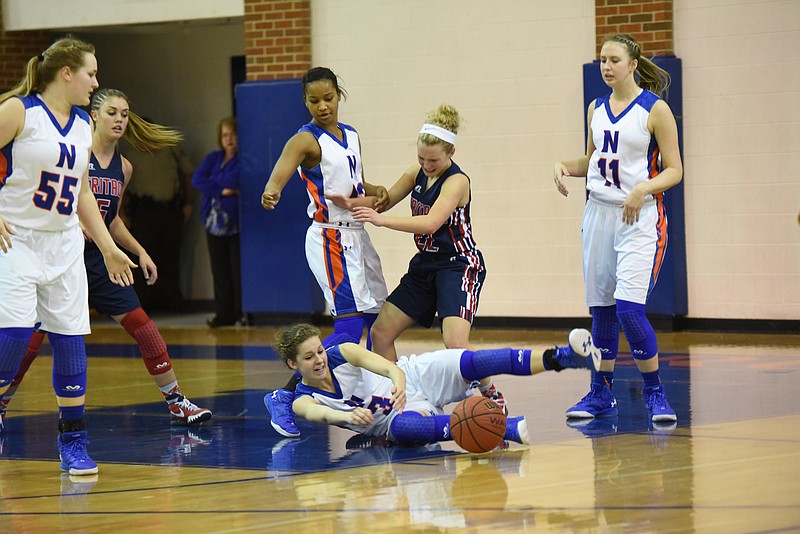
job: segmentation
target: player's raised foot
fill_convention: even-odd
[[[292,409],[292,405],[295,393],[281,388],[269,393],[264,396],[264,403],[270,415],[270,422],[275,431],[284,436],[289,437],[300,437],[300,432],[295,422],[295,415]]]
[[[530,444],[530,437],[525,416],[519,416],[517,417],[508,417],[506,420],[506,432],[504,436],[504,440],[511,441],[522,444]]]
[[[610,388],[604,385],[593,383],[588,394],[581,399],[578,403],[566,411],[566,418],[587,418],[611,416],[618,414],[617,403]]]
[[[198,424],[212,419],[212,412],[206,408],[201,408],[194,404],[185,397],[181,395],[178,401],[169,403],[168,405],[173,421],[188,424]]]
[[[673,422],[678,420],[676,414],[669,404],[662,386],[658,385],[653,387],[647,387],[643,388],[643,394],[645,398],[647,408],[653,422]]]
[[[67,472],[71,475],[87,475],[96,474],[98,470],[97,464],[88,456],[87,447],[89,443],[86,430],[74,432],[64,432],[59,434],[57,440],[61,469]]]
[[[556,347],[553,359],[558,365],[554,366],[554,370],[558,371],[565,368],[585,368],[598,370],[602,359],[600,352],[593,343],[591,333],[585,329],[574,329],[570,332],[568,340],[569,342],[568,346],[560,346]]]
[[[493,401],[497,404],[503,409],[505,414],[508,415],[509,412],[506,400],[503,394],[497,390],[496,386],[492,383],[486,390],[481,392],[484,397],[488,398]]]

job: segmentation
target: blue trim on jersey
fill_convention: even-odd
[[[345,130],[356,131],[353,127],[343,123],[336,123],[342,132],[343,140],[340,141],[337,137],[313,122],[310,122],[300,127],[297,133],[305,131],[312,134],[317,139],[322,135],[326,135],[337,142],[341,146],[344,148],[348,148],[347,136]]]
[[[601,106],[605,107],[607,115],[611,123],[615,124],[623,118],[634,106],[639,105],[647,111],[650,112],[653,106],[660,98],[649,90],[643,90],[618,116],[615,116],[611,110],[610,103],[610,94],[597,98],[595,105],[595,109]]]
[[[47,106],[41,98],[38,93],[25,96],[18,96],[22,101],[26,110],[33,107],[42,107],[50,119],[51,123],[62,136],[66,136],[72,128],[76,118],[81,120],[91,125],[89,116],[84,110],[77,106],[72,106],[69,119],[67,123],[63,128]]]
[[[300,395],[312,396],[316,393],[329,397],[339,399],[343,399],[341,387],[333,371],[339,366],[349,362],[340,354],[339,345],[336,345],[325,349],[328,356],[328,368],[332,378],[335,393],[333,393],[307,385],[301,382],[297,385],[295,393],[295,398]]]

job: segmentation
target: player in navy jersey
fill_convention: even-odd
[[[443,412],[444,405],[466,399],[466,385],[490,374],[533,375],[549,370],[560,371],[566,368],[596,368],[600,361],[600,352],[594,347],[588,330],[576,329],[569,334],[569,345],[545,350],[541,356],[534,356],[530,350],[509,348],[475,351],[460,349],[447,349],[399,358],[393,363],[377,354],[334,334],[321,342],[317,327],[306,324],[297,324],[285,330],[278,337],[277,350],[284,362],[301,374],[302,380],[297,389],[293,406],[294,412],[312,422],[339,426],[374,437],[401,443],[447,441],[452,439],[449,432],[449,416]],[[525,416],[507,418],[505,440],[528,444],[529,438]]]
[[[362,223],[354,221],[350,212],[328,201],[327,195],[339,195],[380,208],[388,199],[386,188],[367,183],[363,176],[360,140],[355,129],[338,121],[338,106],[345,93],[340,87],[337,76],[327,67],[315,67],[306,72],[301,81],[305,104],[312,117],[286,144],[265,186],[261,201],[265,209],[274,210],[279,202],[282,190],[296,171],[304,182],[310,201],[307,212],[311,222],[306,237],[306,257],[310,268],[323,292],[334,321],[334,333],[348,335],[358,342],[366,328],[369,347],[371,327],[388,294],[378,256]],[[288,437],[299,436],[290,409],[297,377],[265,399],[275,430]]]
[[[92,138],[92,151],[89,164],[89,181],[102,217],[115,242],[135,254],[149,285],[157,282],[157,267],[146,251],[128,230],[118,215],[120,202],[133,171],[132,166],[120,153],[117,145],[120,138],[124,137],[139,150],[150,150],[175,145],[182,137],[178,132],[146,121],[131,111],[127,96],[119,90],[105,88],[95,92],[91,100],[91,115],[96,125]],[[94,241],[86,241],[84,257],[89,287],[89,304],[99,312],[112,317],[134,338],[139,346],[145,366],[164,396],[173,419],[187,424],[200,423],[213,417],[210,410],[197,407],[182,394],[168,354],[166,344],[157,327],[141,307],[133,286],[120,286],[111,282],[100,251]],[[38,331],[33,333],[18,373],[5,395],[0,395],[0,414],[4,414],[24,375],[39,352],[45,333]]]
[[[590,104],[587,112],[589,125],[586,156],[574,160],[555,163],[554,179],[558,190],[566,197],[568,193],[564,178],[568,176],[587,176],[586,188],[589,192],[582,223],[583,267],[586,289],[586,303],[592,315],[592,331],[595,343],[604,355],[600,371],[594,374],[589,394],[567,411],[567,418],[587,418],[617,415],[617,406],[612,391],[614,366],[617,355],[620,327],[629,343],[633,357],[644,380],[644,397],[652,422],[671,425],[678,419],[667,400],[659,374],[658,351],[655,333],[645,314],[646,299],[655,283],[666,250],[667,224],[663,201],[664,192],[682,180],[682,167],[675,119],[669,107],[659,96],[669,87],[669,75],[641,54],[640,45],[628,34],[615,34],[604,38],[600,55],[600,66],[604,81],[612,90],[611,94],[597,99]]]
[[[398,287],[392,292],[373,327],[373,350],[391,360],[397,359],[394,343],[400,334],[415,323],[430,328],[437,314],[440,320],[445,347],[471,349],[469,336],[486,275],[484,259],[473,238],[470,214],[471,196],[470,179],[452,159],[460,120],[457,109],[443,104],[428,114],[417,139],[417,163],[409,168],[390,189],[387,210],[411,194],[411,217],[397,217],[386,215],[368,207],[353,206],[353,216],[355,220],[406,232],[413,233],[418,252],[410,261],[408,272],[402,278]],[[481,392],[505,407],[505,400],[487,378],[479,386]]]
[[[17,372],[37,320],[50,336],[53,353],[53,384],[59,409],[59,433],[57,442],[62,469],[73,475],[97,474],[97,464],[88,456],[84,414],[87,360],[83,335],[89,334],[88,290],[83,258],[84,238],[81,229],[92,238],[101,252],[110,281],[126,287],[133,283],[132,268],[137,266],[115,244],[104,223],[90,188],[88,170],[92,139],[90,117],[79,107],[89,105],[91,93],[98,87],[96,51],[92,45],[71,37],[64,37],[28,61],[25,76],[16,87],[0,96],[0,249],[0,394],[5,393]]]

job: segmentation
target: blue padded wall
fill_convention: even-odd
[[[236,86],[236,104],[241,176],[241,255],[243,311],[250,313],[303,314],[321,313],[324,309],[323,296],[307,264],[304,251],[305,235],[310,222],[306,214],[308,195],[296,172],[283,191],[279,204],[274,211],[264,210],[260,204],[260,198],[273,166],[279,157],[285,143],[310,117],[304,105],[301,85],[299,79],[290,80],[247,82]]]
[[[668,222],[668,239],[667,252],[656,285],[649,298],[647,305],[648,314],[667,316],[684,316],[688,313],[687,292],[684,199],[684,188],[682,182],[665,193],[665,204]],[[681,60],[672,56],[654,57],[655,63],[670,74],[672,80],[668,97],[668,102],[677,122],[680,152],[683,156],[682,111],[682,73]],[[583,70],[584,86],[584,110],[588,109],[589,103],[597,97],[610,93],[610,89],[604,82],[600,72],[599,59],[591,63],[584,64]],[[589,131],[584,112],[584,132]]]

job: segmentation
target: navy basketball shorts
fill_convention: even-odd
[[[461,254],[419,252],[410,260],[408,272],[402,277],[398,286],[387,299],[419,324],[430,329],[437,314],[441,320],[447,317],[460,317],[472,323],[478,307],[479,299],[486,275],[485,263],[478,249]]]
[[[84,255],[89,291],[89,305],[101,314],[111,316],[127,314],[140,306],[140,302],[133,286],[120,286],[111,281],[101,253],[95,245],[87,243]]]

